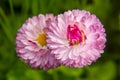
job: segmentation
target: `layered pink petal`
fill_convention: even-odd
[[[52,50],[51,54],[54,54],[56,58],[57,59],[61,62],[60,63],[65,65],[69,67],[83,67],[91,64],[92,62],[97,60],[101,55],[104,51],[103,49],[105,48],[106,37],[105,30],[102,24],[99,20],[94,14],[90,14],[90,12],[83,10],[73,10],[71,11],[67,11],[62,14],[59,15],[52,21],[50,27],[49,25],[49,30],[47,35],[48,41],[47,39],[48,47]]]
[[[43,47],[37,40],[39,35],[42,34],[46,34],[47,32],[47,30],[48,26],[53,19],[55,17],[51,14],[48,14],[44,16],[45,15],[39,14],[41,15],[35,16],[33,17],[28,19],[18,31],[16,38],[16,49],[17,55],[27,63],[33,68],[41,68],[45,70],[59,66],[59,62],[55,59],[53,54],[51,54],[51,50],[49,49],[48,49],[47,45],[43,44],[45,45]],[[43,40],[42,39],[41,37],[41,40],[42,41],[45,41]]]

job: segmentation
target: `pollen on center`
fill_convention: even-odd
[[[40,33],[37,39],[36,39],[38,43],[42,46],[46,46],[47,42],[46,44],[46,34],[44,33],[41,34]]]

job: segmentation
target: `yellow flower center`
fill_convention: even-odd
[[[42,33],[44,34],[39,34],[39,35],[37,39],[38,43],[42,46],[46,46],[47,42],[46,44],[46,34]]]

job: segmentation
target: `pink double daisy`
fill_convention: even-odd
[[[68,11],[64,13],[59,15],[52,21],[50,27],[49,25],[49,30],[47,33],[47,43],[48,47],[52,50],[51,54],[53,54],[57,60],[59,60],[61,64],[65,65],[69,67],[82,67],[88,65],[90,65],[92,62],[97,60],[101,55],[104,51],[103,50],[105,47],[106,37],[105,30],[103,26],[99,20],[94,14],[90,14],[88,11],[82,10],[71,10],[73,11]]]
[[[45,15],[40,14],[39,16],[35,16],[31,18],[28,19],[22,26],[19,30],[17,34],[16,41],[16,49],[17,55],[21,58],[33,68],[44,68],[42,69],[47,70],[51,68],[57,67],[59,64],[59,63],[54,57],[52,53],[51,55],[51,51],[52,50],[48,49],[46,39],[46,34],[48,30],[48,27],[51,21],[53,20],[54,16],[52,14],[48,14],[44,16]]]

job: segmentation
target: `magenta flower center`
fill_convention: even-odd
[[[86,40],[86,37],[82,29],[81,31],[78,26],[75,24],[73,25],[68,25],[67,32],[67,39],[69,40],[69,44],[70,46],[77,45],[81,43]]]

